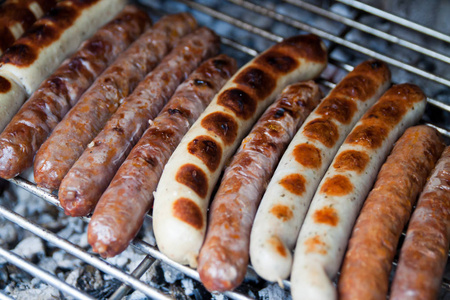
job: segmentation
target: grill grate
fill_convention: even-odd
[[[355,30],[371,36],[375,39],[395,45],[407,51],[412,51],[426,60],[437,61],[445,66],[443,74],[449,74],[450,58],[439,51],[402,38],[397,35],[366,25],[360,20],[365,17],[372,17],[398,24],[408,30],[416,31],[422,37],[428,36],[439,43],[444,43],[444,50],[449,48],[450,36],[399,17],[355,0],[336,0],[342,5],[356,14],[351,18],[323,8],[319,5],[299,0],[285,0],[282,5],[290,5],[311,14],[315,18],[326,19],[329,24],[340,24],[339,33],[331,33],[322,29],[318,26],[313,26],[278,11],[280,3],[275,4],[267,0],[262,4],[243,0],[227,0],[232,5],[270,20],[289,26],[295,29],[316,34],[327,41],[330,52],[330,64],[334,69],[345,73],[352,70],[357,61],[370,57],[382,60],[399,70],[412,74],[413,80],[422,80],[418,85],[431,85],[435,96],[439,90],[450,88],[450,79],[434,72],[422,69],[403,59],[396,58],[355,42],[348,38],[348,33]],[[167,295],[137,279],[146,271],[155,260],[160,260],[196,280],[200,280],[197,271],[174,262],[159,252],[157,248],[137,238],[131,243],[134,247],[147,255],[135,270],[129,274],[49,231],[4,207],[0,206],[0,213],[3,217],[104,272],[116,278],[123,283],[109,299],[121,299],[132,288],[140,291],[154,299],[168,299]],[[281,41],[284,37],[216,9],[217,2],[178,0],[183,6],[176,5],[177,9],[206,15],[214,21],[219,20],[246,31],[250,34],[271,43]],[[93,299],[89,295],[67,284],[56,276],[45,271],[8,250],[0,248],[0,255],[4,259],[63,292],[77,299]],[[450,98],[447,103],[435,98],[428,98],[429,106],[433,107],[424,118],[422,122],[438,129],[445,136],[450,139],[450,124],[445,121],[435,120],[433,113],[445,115],[450,113]],[[231,52],[242,58],[242,62],[258,54],[260,49],[242,41],[238,42],[231,38],[222,34],[221,39],[226,52]],[[60,207],[56,196],[38,187],[33,183],[19,177],[9,180],[14,184],[21,187],[51,204]],[[150,14],[157,16],[176,12],[166,10],[173,1],[140,1],[148,9]],[[250,299],[244,292],[228,292],[223,295],[233,299]],[[330,75],[319,79],[325,88],[333,88],[336,80],[330,79]],[[341,58],[334,53],[339,51],[343,51],[356,59],[351,61]],[[442,284],[442,289],[450,292],[450,282],[447,277]],[[282,281],[288,290],[290,285],[289,281]],[[5,295],[0,293],[0,298],[10,299]],[[394,73],[393,80],[399,80]]]

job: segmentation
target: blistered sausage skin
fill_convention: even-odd
[[[374,187],[367,198],[353,229],[352,234],[340,274],[338,283],[339,299],[386,299],[388,291],[390,271],[399,239],[402,231],[409,219],[413,206],[429,175],[445,147],[441,136],[436,130],[424,125],[409,128],[398,141],[379,173]]]
[[[20,37],[36,20],[40,18],[53,7],[55,6],[56,0],[8,0],[0,5],[0,55]]]
[[[75,51],[84,39],[91,37],[97,29],[111,20],[126,5],[126,0],[91,0],[87,1],[75,0],[67,0],[59,2],[43,17],[37,21],[17,40],[5,52],[0,59],[0,75],[10,78],[21,84],[29,96],[33,93],[41,82],[56,69],[67,56]]]
[[[319,38],[313,35],[304,35],[289,38],[275,45],[242,67],[222,89],[187,133],[167,163],[156,191],[153,215],[155,235],[159,249],[171,259],[184,264],[197,265],[197,257],[204,238],[206,227],[206,211],[211,193],[225,163],[235,150],[244,136],[250,129],[260,114],[270,105],[285,86],[293,82],[317,77],[326,65],[327,57],[325,46]],[[204,140],[208,143],[196,143],[197,140]]]
[[[391,288],[391,293],[389,299],[397,300],[412,299],[437,299],[448,256],[450,237],[450,145],[444,151],[419,198],[416,208],[412,215],[401,251],[397,268]]]
[[[225,172],[219,188],[212,202],[209,214],[209,222],[205,242],[200,251],[198,263],[198,269],[202,283],[210,291],[225,291],[232,290],[241,284],[246,272],[249,260],[249,243],[251,226],[260,200],[280,157],[297,130],[309,114],[317,105],[321,97],[320,88],[312,81],[294,83],[285,88],[274,104],[269,107],[244,139]]]
[[[34,177],[37,184],[49,189],[57,189],[60,183],[73,164],[83,152],[86,147],[103,127],[124,99],[129,95],[148,72],[152,70],[171,49],[180,37],[192,31],[197,26],[194,19],[190,14],[183,13],[164,17],[138,39],[113,62],[82,96],[78,103],[73,107],[56,127],[51,135],[41,147],[36,155],[34,165]]]
[[[84,216],[92,212],[100,197],[109,184],[115,173],[148,126],[150,120],[154,119],[174,92],[178,85],[205,59],[217,54],[220,46],[219,37],[209,29],[203,27],[181,39],[173,50],[163,59],[159,65],[142,80],[131,95],[125,99],[117,111],[106,124],[102,130],[89,145],[64,178],[59,189],[58,196],[65,213],[72,216]]]
[[[289,145],[270,181],[257,212],[251,234],[250,249],[250,258],[255,271],[263,278],[270,281],[280,281],[289,277],[292,264],[292,251],[296,242],[300,228],[312,198],[321,179],[338,149],[351,129],[364,113],[386,90],[390,84],[390,73],[386,64],[380,61],[370,60],[362,63],[354,68],[329,94],[308,117]],[[286,210],[286,214],[279,214],[280,210]]]
[[[337,274],[357,215],[375,179],[379,169],[390,151],[394,143],[404,131],[408,127],[420,120],[426,106],[426,97],[417,86],[410,84],[400,84],[392,87],[369,109],[351,131],[340,148],[318,187],[305,218],[297,241],[291,276],[291,292],[294,299],[337,299],[337,292],[332,281]]]
[[[149,27],[151,22],[147,14],[134,6],[127,6],[117,17],[97,31],[94,36],[83,43],[75,54],[65,61],[50,77],[46,79],[26,102],[0,135],[0,177],[7,178],[12,178],[31,166],[36,152],[51,132],[61,120],[67,112],[78,100],[84,92],[109,64]],[[1,124],[3,118],[0,122],[0,130],[2,129]]]
[[[150,208],[153,201],[153,194],[165,164],[187,130],[210,102],[217,92],[233,74],[237,70],[236,60],[222,54],[206,61],[190,75],[188,79],[178,87],[174,95],[144,134],[119,169],[105,192],[104,192],[97,205],[88,227],[88,240],[94,251],[105,257],[112,257],[123,251],[135,236],[143,223],[145,215]]]

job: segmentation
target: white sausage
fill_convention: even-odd
[[[19,85],[12,80],[2,76],[0,76],[0,131],[1,133],[11,119],[18,110],[26,98],[26,93],[24,89]]]

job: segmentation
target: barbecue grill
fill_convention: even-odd
[[[303,32],[313,33],[325,40],[329,49],[330,65],[318,80],[325,90],[333,88],[338,81],[359,62],[368,58],[375,58],[387,62],[392,70],[394,83],[409,81],[422,87],[429,97],[427,112],[421,122],[435,128],[445,136],[448,145],[450,138],[450,76],[450,35],[433,29],[439,27],[439,17],[432,19],[433,24],[420,25],[415,15],[400,10],[393,14],[387,11],[388,6],[375,7],[356,0],[316,1],[289,0],[281,1],[261,1],[229,0],[225,2],[217,0],[198,0],[160,1],[145,0],[139,1],[155,19],[165,14],[186,11],[192,12],[201,25],[209,26],[221,35],[223,51],[238,59],[240,65],[274,43],[281,41],[284,37]],[[161,261],[178,270],[194,280],[200,280],[197,271],[172,261],[159,252],[157,248],[149,243],[137,238],[132,242],[132,246],[146,255],[135,270],[129,274],[119,268],[37,224],[4,206],[0,206],[0,213],[2,217],[120,281],[122,285],[113,292],[109,299],[121,299],[132,289],[140,291],[152,299],[166,299],[172,297],[166,292],[139,279],[144,272],[156,261]],[[61,278],[42,269],[8,249],[0,248],[0,255],[3,259],[61,291],[64,296],[70,296],[76,299],[94,299],[87,292],[69,285]],[[55,206],[60,207],[59,202],[56,195],[38,187],[32,182],[22,177],[18,177],[10,180],[12,184],[22,188]],[[247,299],[257,297],[253,292],[249,292],[243,287],[236,291],[224,293],[224,296],[234,299]],[[440,15],[450,14],[450,6],[441,1],[431,1],[437,15],[440,10]],[[441,288],[441,297],[445,298],[450,296],[450,276],[446,273]],[[283,281],[284,289],[289,290],[290,285],[289,281]],[[0,293],[0,299],[11,299],[4,293]],[[412,1],[411,5],[420,4],[421,1]],[[403,13],[406,17],[398,17],[397,13]]]

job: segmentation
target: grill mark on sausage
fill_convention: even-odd
[[[5,78],[2,76],[0,76],[0,93],[7,93],[11,88],[12,87],[10,81]]]
[[[195,202],[189,199],[185,198],[180,198],[174,202],[173,207],[173,215],[180,220],[188,224],[197,229],[201,229],[203,226],[203,221],[202,214],[201,210]]]
[[[346,143],[351,144],[358,144],[365,148],[372,149],[379,148],[382,144],[388,134],[390,130],[385,126],[378,123],[380,122],[375,122],[368,120],[364,123],[356,127],[346,139]]]
[[[257,101],[254,99],[247,93],[241,89],[236,88],[232,88],[225,91],[220,94],[217,101],[217,104],[229,109],[235,113],[237,117],[247,120],[253,116],[256,110],[257,105]]]
[[[280,205],[276,205],[271,208],[270,212],[279,219],[285,222],[289,220],[293,217],[293,213],[291,209],[287,206],[278,204]]]
[[[335,161],[333,165],[334,168],[341,171],[354,171],[358,173],[362,173],[365,169],[370,159],[366,153],[360,151],[352,150],[348,150],[341,153],[337,156]]]
[[[208,187],[208,179],[204,171],[200,169],[200,168],[193,164],[184,164],[178,171],[175,177],[176,181],[190,188],[202,198],[206,198]]]
[[[298,174],[289,174],[282,178],[279,183],[281,185],[287,190],[292,193],[300,196],[301,195],[305,192],[306,188],[305,186],[306,182],[305,178],[302,175]]]
[[[283,74],[288,73],[297,68],[299,64],[297,60],[294,59],[290,56],[278,51],[274,50],[263,54],[256,58],[254,62],[258,65],[270,70],[276,74]]]
[[[336,226],[337,225],[339,221],[339,217],[336,210],[332,207],[325,207],[323,208],[315,211],[313,215],[313,218],[314,222],[318,223],[332,226]]]
[[[216,141],[211,138],[207,136],[203,135],[204,136],[199,136],[190,142],[187,147],[188,151],[193,155],[199,158],[208,168],[213,173],[218,167],[220,163],[222,155],[222,149],[220,145]]]
[[[365,74],[360,75],[355,75],[347,78],[335,87],[330,93],[330,97],[348,97],[349,99],[366,101],[374,95],[376,91],[376,83],[370,78]]]
[[[316,169],[320,167],[322,163],[321,152],[316,146],[309,144],[304,143],[296,146],[293,151],[293,157],[294,155],[296,161],[305,167],[311,168],[315,168]]]
[[[287,253],[286,249],[280,240],[277,236],[274,236],[267,241],[273,246],[277,253],[281,255],[283,257],[287,257]]]
[[[221,112],[216,112],[210,114],[202,119],[201,123],[202,127],[208,130],[213,132],[219,136],[226,145],[232,144],[235,140],[237,136],[238,125],[234,118],[228,114]]]
[[[284,40],[280,43],[271,48],[271,51],[275,51],[280,50],[287,54],[296,57],[302,57],[304,60],[316,62],[321,62],[326,61],[327,53],[324,45],[320,38],[314,35],[310,34],[309,35],[295,36],[288,38]]]
[[[353,190],[353,186],[351,182],[348,177],[341,175],[336,175],[334,176],[326,179],[325,183],[321,186],[320,192],[329,196],[344,196],[348,194]]]
[[[312,237],[305,240],[304,245],[306,246],[305,253],[314,253],[323,254],[323,255],[327,254],[326,244],[321,240],[319,236],[316,235]]]
[[[339,132],[337,127],[331,120],[324,118],[320,118],[312,121],[307,124],[304,128],[304,135],[309,138],[317,140],[327,147],[330,148],[334,146],[337,141],[339,137]]]
[[[352,121],[353,116],[357,109],[357,106],[355,102],[348,99],[343,98],[339,97],[327,97],[319,106],[316,113],[325,117],[329,117],[334,119],[344,124],[348,124]]]
[[[15,40],[15,38],[9,29],[10,28],[5,27],[4,28],[0,28],[0,49],[3,53],[11,44],[13,44]]]
[[[251,89],[252,94],[255,94],[258,99],[263,99],[271,94],[275,87],[275,78],[268,72],[255,67],[250,66],[245,69],[238,74],[234,79],[234,83],[235,83],[241,86],[247,87]]]

